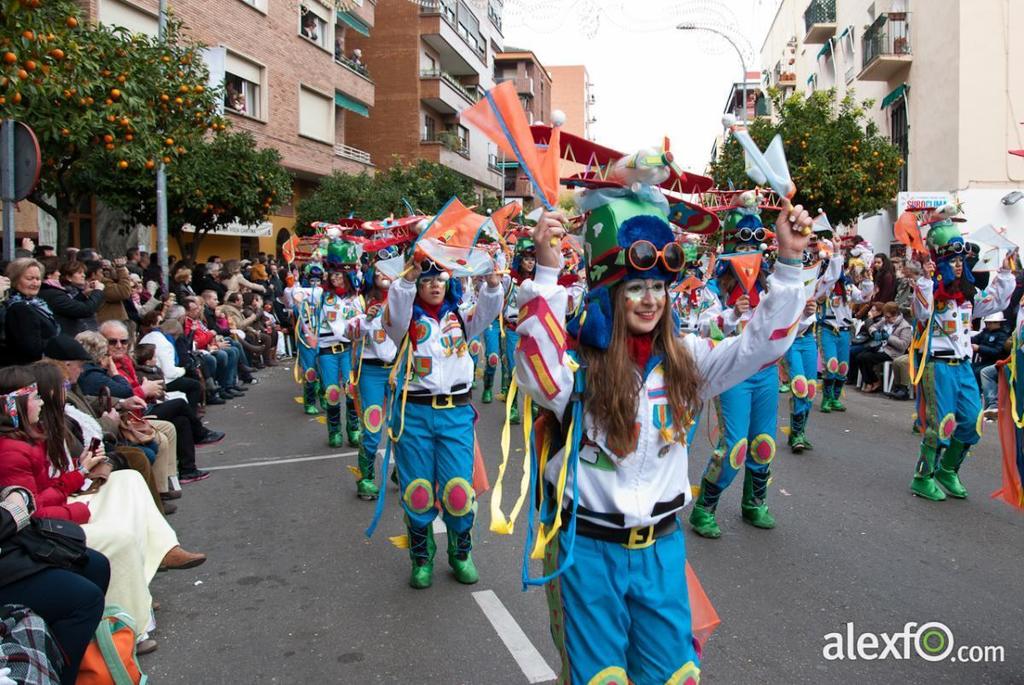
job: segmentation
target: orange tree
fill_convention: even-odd
[[[291,175],[282,167],[280,153],[272,148],[259,149],[250,133],[229,131],[217,134],[195,144],[190,153],[168,168],[167,178],[168,216],[168,231],[177,241],[183,257],[193,259],[203,238],[231,223],[250,225],[261,223],[283,203],[289,202],[291,195]],[[105,194],[106,201],[124,212],[129,224],[154,224],[156,219],[155,195],[150,192],[149,179],[138,174],[120,187]],[[186,242],[183,227],[192,226],[193,240]]]
[[[84,21],[72,0],[0,0],[0,116],[20,120],[33,128],[39,140],[43,165],[40,183],[30,199],[57,221],[59,248],[69,243],[69,214],[85,199],[120,187],[126,178],[144,176],[155,181],[155,169],[160,160],[173,167],[210,129],[221,130],[225,124],[216,111],[219,94],[207,87],[208,73],[199,53],[200,46],[183,35],[181,22],[169,21],[166,41],[163,45],[155,38]]]
[[[874,103],[869,100],[859,104],[849,95],[838,101],[834,90],[818,91],[805,98],[795,95],[783,100],[776,89],[769,93],[778,116],[776,123],[767,118],[759,118],[750,123],[748,128],[753,139],[763,150],[777,133],[782,136],[792,178],[797,188],[796,201],[815,211],[819,208],[825,209],[833,223],[853,224],[861,214],[873,212],[894,202],[898,189],[899,172],[903,162],[898,149],[879,133],[876,125],[867,118],[866,112]],[[711,162],[711,174],[718,187],[742,187],[751,185],[745,173],[744,153],[737,141],[729,136],[718,160]]]

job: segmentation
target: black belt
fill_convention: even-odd
[[[380,367],[391,367],[394,361],[385,361],[378,359],[372,359],[365,358],[361,361],[365,365]]]
[[[651,525],[631,528],[614,528],[593,523],[581,517],[577,517],[576,528],[577,534],[593,539],[620,544],[628,549],[643,549],[654,544],[657,539],[675,532],[678,528],[678,521],[676,515],[672,514],[664,517]],[[563,510],[563,530],[567,530],[571,516],[570,510]]]
[[[933,361],[942,363],[953,366],[963,363],[968,363],[971,359],[968,357],[959,357],[953,356],[953,353],[945,354],[935,353],[931,356]]]
[[[347,343],[336,343],[326,347],[320,347],[318,351],[318,355],[333,354],[347,352],[351,346]]]
[[[409,394],[406,399],[409,403],[421,405],[429,405],[436,409],[445,409],[468,405],[471,401],[472,392],[466,392],[459,394],[417,395]]]

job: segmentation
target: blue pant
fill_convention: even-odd
[[[443,518],[450,534],[466,533],[472,529],[475,513],[475,492],[473,488],[474,440],[475,411],[471,404],[447,409],[436,409],[429,405],[407,403],[404,412],[404,430],[395,446],[395,458],[400,490],[403,494],[402,505],[411,528],[422,529],[430,525],[437,515],[434,498],[439,497],[443,508]],[[401,416],[395,415],[391,429],[397,432],[401,425]]]
[[[212,350],[210,356],[203,355],[204,367],[208,377],[213,378],[221,388],[232,387],[237,384],[238,352],[233,346],[225,350]]]
[[[515,351],[519,341],[519,337],[515,330],[511,330],[506,327],[502,361],[503,369],[503,379],[507,377],[511,379],[515,366]]]
[[[358,387],[361,413],[362,437],[359,456],[359,465],[363,478],[374,479],[376,455],[381,439],[386,411],[387,381],[392,368],[369,364],[364,360],[361,366]]]
[[[317,349],[308,347],[301,340],[298,344],[298,360],[299,368],[303,384],[303,402],[306,407],[315,406],[317,401],[317,391],[319,378],[318,374],[317,359]]]
[[[682,531],[677,530],[644,549],[628,549],[621,545],[576,535],[573,563],[560,577],[546,584],[552,636],[562,661],[561,682],[575,684],[631,682],[640,685],[695,682],[699,675],[699,661],[694,644],[685,570],[686,553]],[[556,560],[561,567],[564,555],[560,534],[545,550],[545,573],[553,572]]]
[[[778,393],[778,370],[775,364],[763,369],[741,383],[722,393],[716,400],[721,436],[704,473],[704,479],[715,485],[716,495],[729,486],[742,466],[758,476],[758,480],[766,482],[776,450],[775,434],[776,430]]]
[[[67,659],[62,670],[61,681],[62,685],[71,685],[75,683],[82,657],[91,640],[104,611],[106,593],[110,576],[109,562],[105,556],[90,548],[86,566],[77,571],[49,568],[0,588],[0,604],[23,604],[43,619]]]
[[[930,449],[933,454],[936,449],[948,447],[951,439],[955,439],[967,446],[975,445],[981,438],[981,413],[980,396],[971,365],[967,362],[952,364],[929,360],[923,373],[921,390],[918,396],[918,416],[923,417],[924,427],[922,446]]]
[[[980,384],[984,402],[984,409],[993,409],[997,408],[998,402],[998,385],[999,369],[994,363],[983,367],[980,371]]]
[[[791,431],[801,433],[805,430],[808,418],[817,389],[816,383],[817,377],[818,351],[817,341],[812,331],[796,338],[784,357],[789,373],[791,418],[790,423]]]
[[[492,323],[481,335],[483,343],[485,387],[490,387],[498,367],[501,357],[500,324],[497,318]]]
[[[850,330],[836,331],[826,326],[821,326],[821,350],[825,365],[825,378],[829,380],[837,380],[845,382],[849,369],[850,349]]]
[[[350,378],[352,360],[350,347],[346,345],[344,351],[333,353],[320,353],[317,357],[318,372],[326,403],[328,432],[331,433],[342,430],[341,408],[346,396],[346,391]],[[350,431],[358,426],[349,426]]]

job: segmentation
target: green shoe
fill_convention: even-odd
[[[338,431],[329,432],[329,438],[328,443],[330,447],[334,448],[343,446],[343,438],[342,434]]]
[[[357,481],[357,498],[364,500],[376,500],[379,496],[379,490],[375,483],[372,479],[364,478]]]
[[[457,535],[449,534],[448,539],[448,562],[457,581],[463,584],[471,585],[477,583],[479,579],[479,575],[471,556],[471,552],[467,548],[471,547],[471,541],[470,532]],[[459,552],[460,547],[467,550]]]
[[[951,497],[959,499],[965,499],[968,494],[966,489],[962,484],[956,471],[948,469],[944,466],[940,466],[934,473],[934,479]]]
[[[804,449],[808,451],[813,451],[814,448],[812,444],[806,437],[804,434],[801,434],[800,438]]]
[[[846,408],[839,399],[833,399],[832,402],[832,411],[843,412],[847,410]]]
[[[431,527],[419,530],[409,528],[410,550],[410,555],[412,566],[409,585],[415,589],[425,589],[431,586],[436,545]]]
[[[788,445],[793,453],[798,454],[803,452],[805,448],[803,441],[803,437],[801,434],[791,433],[788,440]]]
[[[708,506],[708,490],[710,486],[707,480],[702,479],[700,489],[689,518],[689,522],[695,533],[702,537],[710,539],[717,539],[721,537],[721,530],[715,519],[715,505]]]
[[[306,404],[304,407],[304,413],[308,415],[319,415],[320,411],[315,404]]]
[[[347,432],[348,444],[353,447],[359,447],[361,439],[361,434],[360,430],[356,429],[354,430],[348,430]]]
[[[493,402],[493,392],[491,388],[486,388],[482,394],[482,403],[489,404]]]
[[[757,528],[770,529],[775,528],[776,522],[768,510],[763,493],[759,496],[755,496],[755,490],[754,477],[749,469],[745,469],[744,477],[743,496],[741,503],[742,519]],[[759,476],[767,483],[768,473]]]
[[[790,385],[787,383],[781,383],[779,386],[779,393],[782,394],[789,393],[790,391]]]
[[[820,410],[823,413],[832,413],[832,400],[829,398],[824,398],[821,403]]]
[[[947,497],[940,488],[936,485],[935,480],[932,476],[919,476],[915,475],[911,484],[911,491],[918,496],[933,501],[944,501]]]
[[[518,403],[512,405],[509,416],[509,420],[511,425],[519,425],[521,422],[521,418]]]

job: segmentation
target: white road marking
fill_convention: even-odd
[[[267,460],[255,462],[250,462],[238,464],[206,467],[202,470],[210,471],[234,469],[253,467],[278,465],[283,464],[322,460],[332,459],[355,456],[359,452],[353,451],[352,452],[338,453],[314,456]]]
[[[494,592],[490,590],[472,592],[474,598],[517,663],[529,682],[533,684],[556,680],[556,675]]]

